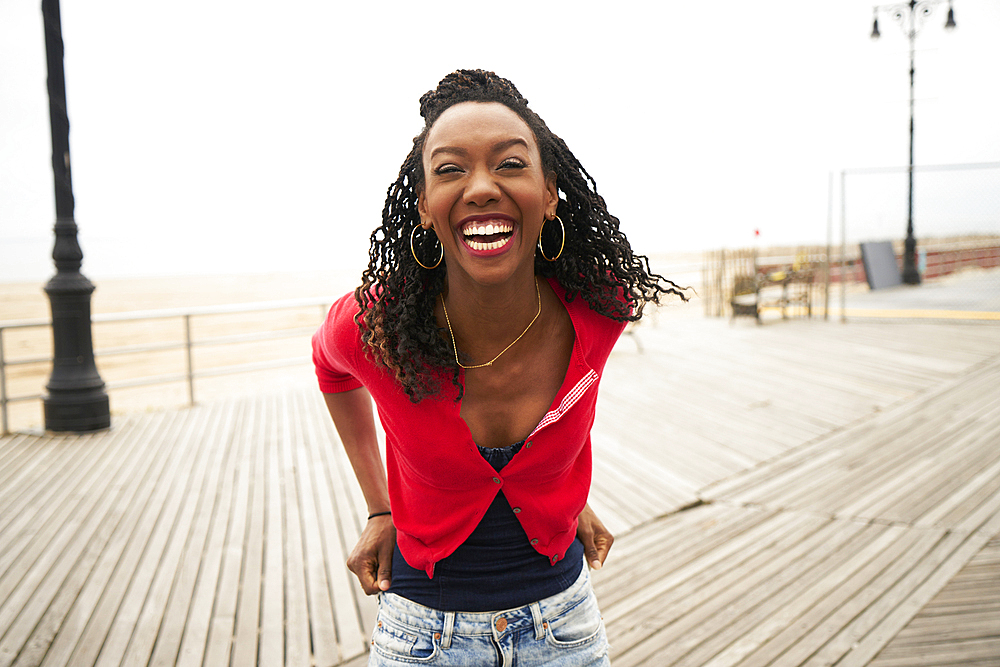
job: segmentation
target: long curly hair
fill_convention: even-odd
[[[417,200],[424,181],[422,154],[427,133],[445,109],[462,102],[499,102],[514,111],[531,128],[540,151],[543,173],[555,174],[559,197],[557,212],[565,228],[565,246],[558,260],[550,263],[536,253],[535,275],[556,279],[565,290],[567,301],[580,295],[593,310],[619,322],[640,320],[646,303],[660,304],[661,295],[672,294],[687,300],[682,288],[650,270],[646,256],[634,254],[614,215],[610,214],[594,180],[561,139],[551,131],[510,81],[486,70],[458,70],[444,77],[436,88],[420,97],[420,113],[425,123],[402,165],[397,178],[388,188],[380,226],[370,235],[369,267],[362,272],[362,283],[354,293],[361,310],[356,319],[368,355],[393,373],[400,386],[413,403],[438,393],[449,372],[461,398],[462,388],[452,348],[443,336],[434,316],[435,300],[444,289],[447,266],[446,260],[431,270],[418,265],[410,244],[425,265],[432,266],[441,253],[434,233],[412,232],[420,223]],[[555,224],[545,224],[541,235],[544,248],[559,248],[560,233]]]

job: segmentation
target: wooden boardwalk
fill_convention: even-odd
[[[765,410],[785,402],[790,411],[785,431],[767,439],[778,448],[783,437],[820,421],[821,410],[867,390],[868,410],[851,416],[849,404],[841,407],[844,423],[698,488],[699,505],[646,523],[628,534],[611,565],[595,581],[614,644],[614,665],[1000,665],[1000,597],[996,586],[961,585],[962,609],[942,589],[969,565],[980,579],[1000,581],[1000,565],[994,551],[982,551],[1000,532],[1000,348],[991,329],[966,331],[928,325],[911,341],[901,342],[893,326],[865,326],[853,333],[878,334],[855,353],[870,358],[859,370],[854,353],[838,361],[853,369],[853,387],[805,362],[803,376],[789,382],[814,382],[813,389],[803,385],[786,397],[785,378],[771,378],[757,387]],[[770,358],[798,356],[799,352],[782,347],[761,351]],[[806,323],[782,330],[749,334],[768,338],[815,325]],[[941,592],[947,613],[935,613],[929,602]],[[953,342],[935,356],[920,347],[942,345],[951,336]],[[980,335],[985,355],[967,357]],[[719,427],[726,430],[750,417],[745,413]],[[791,423],[795,412],[813,417],[796,426]],[[742,371],[731,377],[734,387],[743,383]],[[878,357],[893,365],[879,370]],[[752,440],[761,430],[747,425]],[[733,406],[749,405],[750,394]]]
[[[641,355],[634,340],[624,339],[608,363],[594,436],[596,464],[592,503],[618,537],[607,566],[594,577],[611,639],[614,665],[1000,665],[1000,327],[986,325],[783,322],[762,326],[703,319],[679,309],[640,326]],[[317,391],[310,386],[184,410],[119,417],[110,432],[78,437],[19,434],[0,439],[0,666],[123,665],[363,665],[375,609],[343,565],[364,521],[365,507]]]

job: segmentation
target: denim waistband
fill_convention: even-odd
[[[567,612],[587,597],[590,591],[590,578],[588,569],[585,565],[575,582],[561,592],[521,607],[493,612],[446,612],[433,609],[391,593],[379,593],[379,605],[382,610],[396,621],[414,629],[439,634],[441,647],[448,649],[454,635],[492,635],[498,640],[508,633],[516,633],[532,629],[536,639],[544,639],[546,619],[555,618]]]

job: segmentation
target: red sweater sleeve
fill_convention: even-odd
[[[359,310],[353,293],[348,293],[336,301],[332,306],[325,321],[312,337],[313,359],[320,389],[324,393],[338,393],[360,388],[362,384],[358,376],[359,365],[358,360],[363,357],[359,328],[353,319]]]

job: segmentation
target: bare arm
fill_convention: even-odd
[[[390,504],[385,471],[378,445],[371,399],[366,389],[360,388],[351,391],[324,395],[327,406],[363,493],[370,514],[389,511]],[[348,567],[358,578],[365,593],[369,595],[389,589],[390,584],[392,556],[395,545],[395,533],[390,514],[369,519],[347,561]]]

